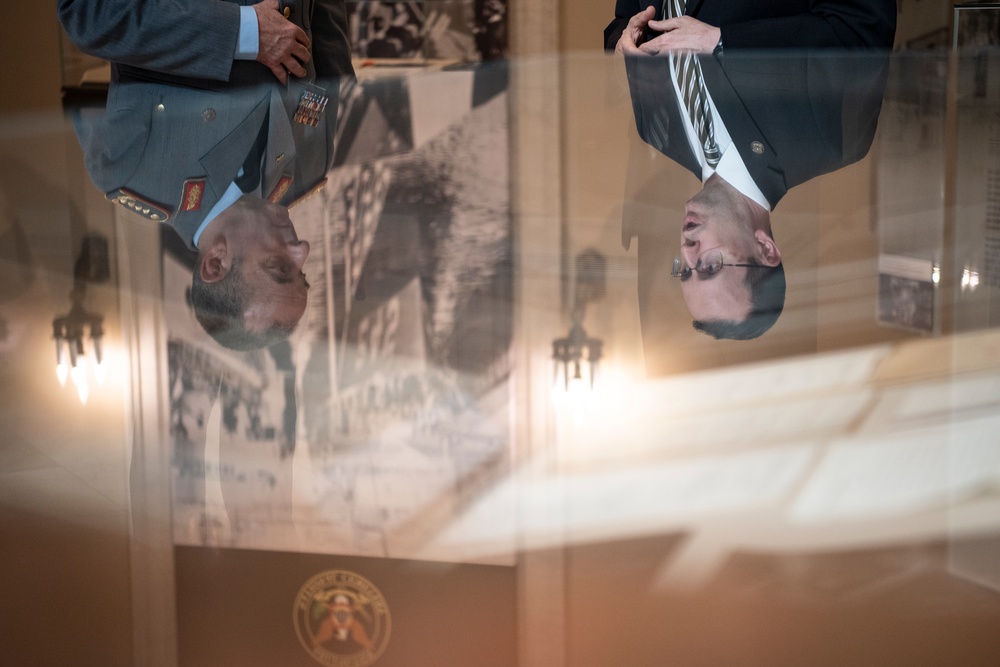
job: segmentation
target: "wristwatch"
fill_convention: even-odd
[[[723,39],[720,30],[720,37],[718,42],[713,51],[713,55],[717,55],[723,53]]]

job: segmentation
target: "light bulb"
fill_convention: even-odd
[[[89,388],[87,383],[84,379],[84,381],[78,384],[77,387],[78,396],[81,402],[81,404],[86,405],[88,401],[89,397]]]
[[[71,370],[70,374],[77,389],[79,399],[83,405],[86,405],[89,397],[89,386],[85,367],[82,364],[75,367]]]
[[[107,365],[106,361],[102,361],[95,364],[94,369],[94,374],[98,384],[102,386],[105,382],[107,378]]]

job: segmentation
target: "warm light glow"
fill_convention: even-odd
[[[592,388],[590,374],[590,364],[582,361],[579,365],[579,373],[575,364],[568,365],[569,380],[567,385],[564,367],[560,363],[552,391],[553,402],[557,411],[572,418],[574,425],[581,426],[587,419],[588,414],[599,406],[598,396],[599,390],[599,384],[596,377]]]
[[[86,370],[86,366],[81,358],[81,362],[70,370],[70,376],[77,390],[79,399],[85,406],[89,398],[89,385]]]
[[[590,408],[593,406],[593,397],[590,390],[589,381],[580,376],[571,378],[569,385],[569,389],[566,396],[566,405],[572,417],[574,424],[578,426],[582,425]]]
[[[940,283],[940,278],[941,274],[940,267],[935,265],[932,269],[932,273],[931,277],[932,283],[936,285]]]
[[[107,368],[107,363],[105,359],[100,362],[95,364],[94,369],[94,374],[97,381],[98,385],[104,385],[108,375]]]
[[[85,379],[84,381],[78,384],[77,387],[78,396],[81,402],[81,404],[86,405],[88,401],[89,397],[89,388],[88,384]]]
[[[962,291],[970,290],[974,290],[979,286],[980,280],[979,272],[974,271],[969,268],[965,268],[961,280],[961,287]]]
[[[69,367],[65,362],[61,362],[57,364],[56,371],[57,377],[61,387],[65,387],[69,374]]]

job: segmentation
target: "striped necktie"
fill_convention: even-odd
[[[721,159],[721,153],[715,135],[711,110],[709,106],[701,66],[696,56],[692,52],[672,53],[673,67],[688,115],[701,142],[701,146],[708,164],[714,169]],[[685,0],[663,0],[663,17],[670,18],[684,16]]]

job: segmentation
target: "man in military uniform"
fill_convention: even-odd
[[[85,51],[112,61],[112,78],[105,115],[80,114],[77,128],[91,178],[110,200],[146,218],[171,225],[190,248],[199,251],[192,284],[192,302],[201,325],[223,345],[237,349],[261,348],[287,336],[304,313],[308,286],[301,270],[309,251],[308,243],[298,239],[286,209],[322,184],[332,160],[340,82],[352,76],[344,0],[268,0],[248,7],[222,0],[183,0],[172,4],[129,0],[60,0],[60,18],[72,41]]]

